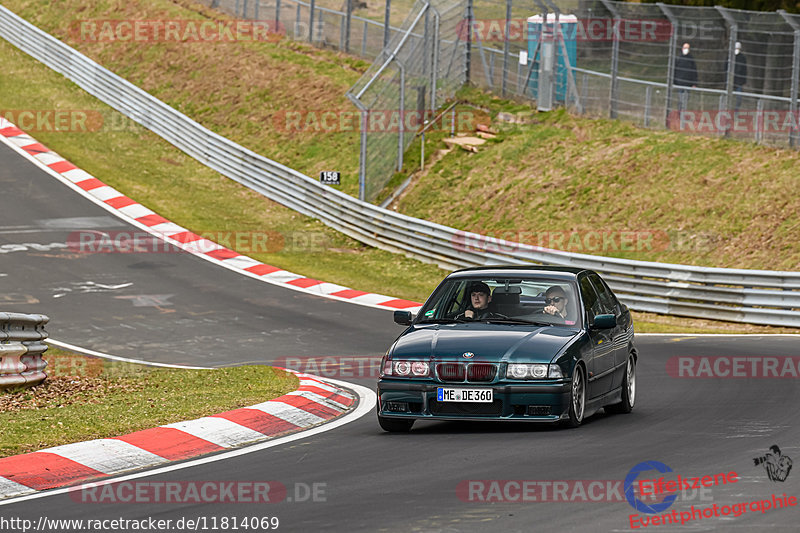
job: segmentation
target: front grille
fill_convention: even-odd
[[[439,379],[443,382],[464,383],[464,382],[487,383],[494,381],[497,371],[497,367],[495,364],[483,363],[461,363],[449,362],[447,363],[438,363],[436,366],[436,372]]]
[[[463,382],[465,379],[465,366],[461,363],[439,363],[437,366],[437,373],[441,381]]]
[[[502,400],[496,400],[491,403],[471,403],[449,402],[439,402],[433,399],[429,403],[429,408],[432,415],[456,415],[479,416],[502,416],[503,404]]]
[[[473,382],[490,382],[494,380],[496,369],[495,365],[489,364],[477,364],[470,364],[467,371],[467,380]]]

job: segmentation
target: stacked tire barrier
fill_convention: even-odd
[[[0,5],[0,37],[69,79],[88,92],[163,138],[190,156],[227,177],[297,212],[317,219],[334,229],[366,244],[438,265],[445,269],[498,264],[543,264],[569,266],[595,270],[603,275],[624,303],[638,311],[766,325],[800,327],[800,272],[715,268],[620,259],[566,252],[490,238],[404,215],[366,203],[326,186],[299,172],[268,159],[216,134],[6,9]]]
[[[43,341],[49,336],[43,327],[49,320],[48,316],[36,314],[8,313],[0,313],[0,389],[35,386],[40,383],[47,377],[44,371],[47,364],[42,355],[47,349],[47,345]]]

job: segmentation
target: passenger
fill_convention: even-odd
[[[468,288],[468,293],[470,296],[470,304],[465,311],[456,317],[456,319],[478,320],[489,318],[499,318],[502,316],[489,311],[489,304],[491,301],[491,291],[487,284],[480,282],[473,282]]]

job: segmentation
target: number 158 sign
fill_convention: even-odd
[[[333,185],[340,185],[340,172],[336,171],[320,171],[320,181],[322,184]]]

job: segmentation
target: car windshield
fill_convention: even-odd
[[[580,307],[574,282],[543,277],[531,278],[457,278],[445,280],[426,303],[418,316],[417,323],[452,323],[476,321],[514,325],[539,324],[549,324],[577,328],[581,328]]]

